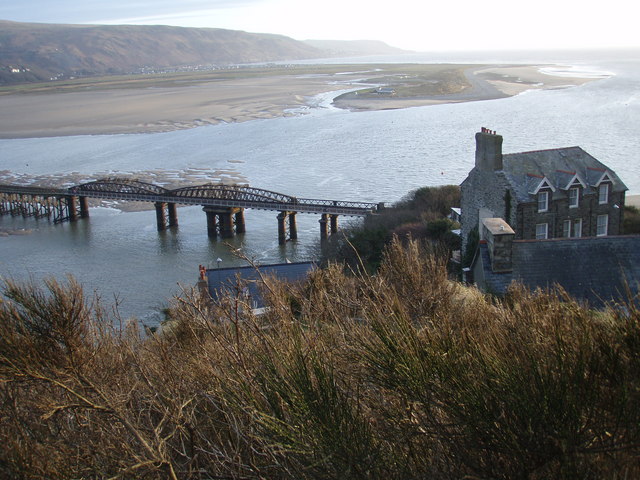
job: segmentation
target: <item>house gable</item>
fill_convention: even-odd
[[[578,187],[587,188],[587,183],[575,172],[570,172],[558,171],[558,173],[565,173],[573,174],[569,180],[566,184],[559,183],[558,187],[563,190],[568,190],[573,187]]]
[[[533,184],[534,188],[533,191],[528,192],[532,195],[538,195],[539,191],[545,188],[549,188],[552,192],[556,192],[556,188],[546,176],[539,180],[540,181],[533,180]],[[539,178],[539,176],[535,176],[534,178]],[[531,184],[531,182],[528,183]]]
[[[593,187],[599,187],[601,183],[605,182],[609,182],[613,183],[612,177],[610,173],[611,172],[605,171],[596,182]]]

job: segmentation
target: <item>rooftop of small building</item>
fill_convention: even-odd
[[[481,220],[483,224],[491,234],[495,236],[500,235],[515,235],[515,231],[509,225],[506,221],[500,218],[485,218]]]
[[[260,292],[260,285],[263,277],[271,277],[281,281],[292,282],[298,281],[304,279],[317,265],[313,262],[297,262],[289,263],[272,264],[252,266],[244,266],[210,269],[206,269],[206,275],[209,293],[214,299],[225,292],[232,292],[238,283],[238,279],[242,282],[246,293],[256,302],[258,306],[262,306],[263,302]]]

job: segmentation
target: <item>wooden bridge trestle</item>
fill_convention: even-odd
[[[70,195],[66,192],[43,191],[32,191],[14,192],[0,191],[0,215],[22,216],[23,218],[32,217],[39,219],[44,218],[53,219],[53,223],[61,223],[67,221],[73,221],[79,218],[86,218],[89,216],[88,199],[85,197],[81,197]]]

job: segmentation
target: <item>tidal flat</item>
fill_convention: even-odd
[[[28,138],[61,136],[164,132],[222,123],[232,123],[300,114],[316,95],[336,91],[333,106],[351,110],[385,110],[445,103],[482,100],[511,96],[528,89],[557,88],[578,85],[593,79],[550,75],[542,72],[540,65],[388,64],[344,64],[340,65],[284,65],[159,74],[80,78],[63,81],[0,88],[0,138]],[[379,94],[374,91],[380,85],[392,90],[393,94]]]

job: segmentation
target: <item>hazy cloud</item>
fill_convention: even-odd
[[[0,2],[0,19],[27,22],[50,23],[87,23],[112,22],[117,19],[138,18],[174,18],[182,16],[188,16],[201,11],[210,11],[219,9],[244,8],[264,3],[266,0],[141,0],[87,0],[83,1],[71,0],[60,0],[54,2],[50,0],[21,0],[15,1]]]
[[[630,6],[628,0],[541,0],[534,2],[515,2],[511,0],[457,0],[453,2],[430,2],[422,0],[396,0],[381,6],[370,0],[86,0],[0,0],[0,19],[28,22],[56,23],[153,24],[234,29],[252,32],[282,34],[298,39],[381,40],[395,47],[418,50],[521,49],[640,46],[636,17],[629,12]]]

